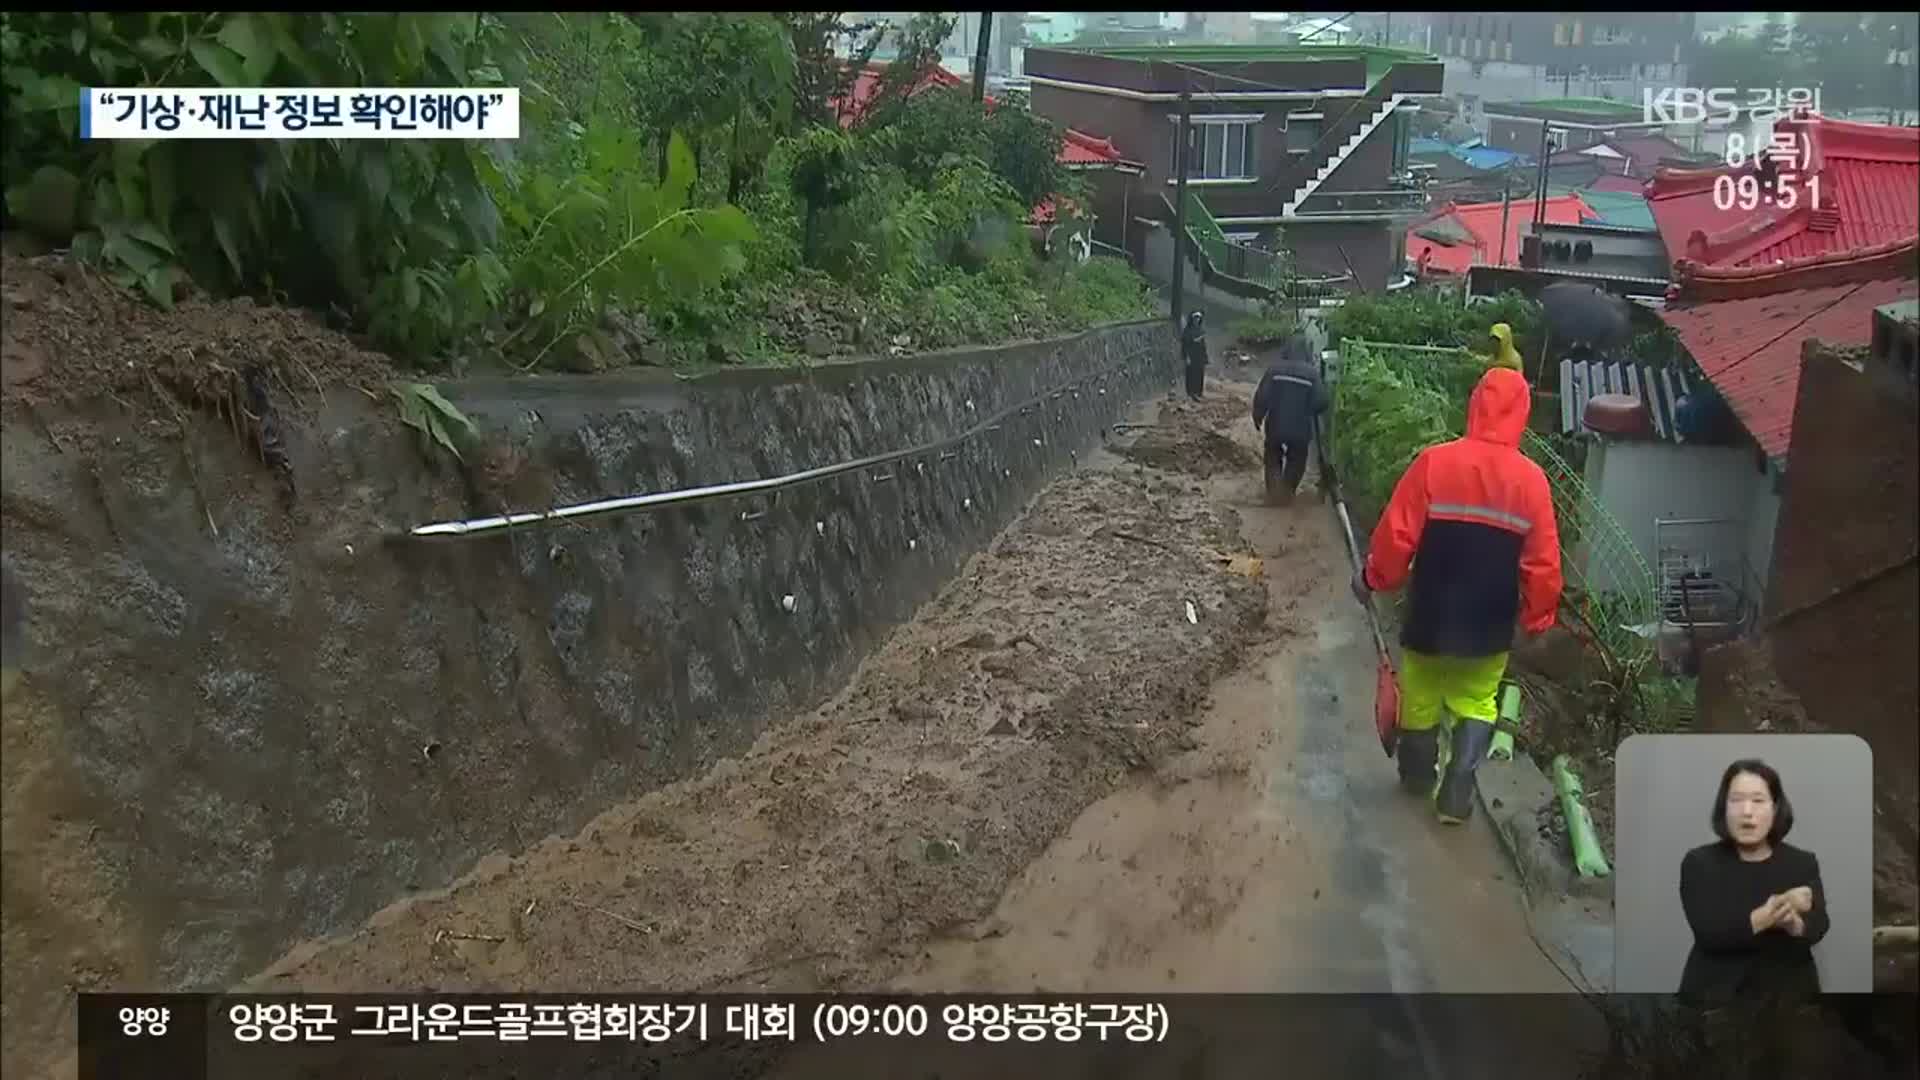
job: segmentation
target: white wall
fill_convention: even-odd
[[[1772,551],[1773,529],[1780,505],[1770,478],[1759,470],[1752,449],[1688,446],[1663,442],[1599,440],[1589,451],[1587,482],[1597,498],[1617,520],[1651,570],[1659,569],[1654,522],[1661,519],[1731,519],[1729,526],[1685,530],[1682,539],[1700,543],[1712,555],[1717,571],[1730,574],[1745,560],[1746,588],[1765,582]],[[1606,560],[1588,558],[1589,585],[1602,591],[1621,584],[1609,579]]]

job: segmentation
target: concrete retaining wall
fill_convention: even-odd
[[[4,427],[5,561],[28,595],[28,647],[21,687],[7,703],[7,981],[85,987],[81,966],[114,984],[210,988],[260,968],[295,942],[348,928],[408,891],[445,885],[485,854],[574,829],[603,808],[748,748],[766,721],[824,698],[894,622],[908,615],[1129,405],[1172,384],[1177,359],[1164,322],[1125,325],[1051,342],[790,371],[732,371],[692,381],[637,377],[471,381],[442,387],[490,436],[466,471],[429,463],[388,404],[332,387],[319,424],[287,433],[300,499],[284,507],[266,470],[219,421],[200,421],[182,445],[109,408]],[[963,430],[1004,406],[1075,381],[1081,384],[942,460],[938,455],[786,490],[778,499],[736,499],[503,537],[436,544],[382,540],[415,523],[787,473],[929,442]]]

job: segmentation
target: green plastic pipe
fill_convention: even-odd
[[[1507,725],[1517,725],[1521,717],[1522,695],[1518,684],[1504,683],[1499,709],[1499,716],[1502,722],[1502,728],[1496,731],[1488,753],[1488,760],[1512,761],[1514,742],[1511,730],[1507,730]]]
[[[1568,834],[1576,868],[1582,877],[1605,877],[1610,875],[1610,866],[1601,850],[1590,816],[1580,801],[1583,792],[1581,781],[1574,772],[1566,753],[1554,757],[1551,765],[1554,783],[1568,826]]]

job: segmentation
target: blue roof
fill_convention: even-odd
[[[1476,169],[1486,170],[1502,168],[1522,158],[1522,155],[1509,151],[1484,146],[1454,151],[1455,155]]]
[[[1425,137],[1417,137],[1410,140],[1409,150],[1410,154],[1441,154],[1454,152],[1454,146],[1442,140]]]

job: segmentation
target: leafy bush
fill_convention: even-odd
[[[82,141],[78,138],[78,100],[83,86],[487,86],[502,82],[493,58],[499,24],[487,17],[467,14],[143,13],[8,13],[0,37],[7,93],[4,172],[9,218],[112,268],[117,278],[167,305],[184,277],[220,290],[261,290],[324,309],[332,305],[377,321],[390,337],[411,349],[430,348],[465,327],[467,312],[496,294],[504,277],[488,253],[497,238],[498,218],[480,186],[481,144],[458,141],[311,140],[186,142]]]
[[[1067,273],[1048,301],[1048,308],[1060,322],[1062,330],[1077,330],[1108,323],[1155,317],[1159,310],[1149,284],[1125,262],[1114,258],[1097,257]]]
[[[1064,206],[1079,186],[1058,164],[1059,135],[1046,121],[1010,104],[984,111],[961,93],[906,94],[935,53],[943,16],[916,19],[886,77],[880,107],[853,132],[840,131],[827,106],[852,80],[827,46],[847,42],[856,67],[887,32],[826,13],[423,14],[258,13],[0,14],[0,135],[9,225],[28,225],[169,304],[182,281],[314,307],[369,330],[395,356],[421,362],[483,344],[526,368],[550,359],[619,312],[664,363],[776,360],[807,352],[1006,340],[1152,314],[1145,282],[1118,262],[1040,264],[1029,246],[1027,209],[1050,196]],[[76,139],[79,89],[83,86],[520,86],[525,138],[504,146],[461,141],[81,142]]]
[[[1291,309],[1282,305],[1269,303],[1263,306],[1259,314],[1236,321],[1231,328],[1238,344],[1252,350],[1270,349],[1283,344],[1300,329]]]
[[[1074,194],[1078,178],[1059,164],[1062,135],[1047,119],[1007,104],[988,109],[973,102],[968,92],[957,88],[933,88],[909,98],[885,126],[864,125],[861,131],[876,145],[876,156],[901,167],[918,186],[931,188],[935,174],[954,157],[973,157],[985,163],[1011,187],[1024,207],[1030,207],[1057,193]]]
[[[1492,351],[1487,332],[1495,323],[1506,322],[1513,328],[1515,346],[1528,361],[1537,361],[1544,327],[1540,305],[1513,291],[1492,300],[1468,306],[1447,296],[1414,290],[1352,296],[1328,318],[1329,340],[1336,349],[1343,338],[1354,337],[1370,341],[1466,348],[1486,355]]]
[[[678,135],[670,139],[667,178],[658,188],[632,176],[639,136],[633,131],[597,121],[582,143],[578,170],[561,176],[542,170],[523,177],[499,170],[490,178],[510,223],[508,258],[514,295],[529,303],[520,333],[539,346],[533,364],[566,337],[597,325],[614,304],[642,306],[674,296],[698,295],[740,270],[745,262],[740,248],[755,235],[752,225],[736,207],[696,208],[688,205],[694,174],[691,150]]]
[[[1416,370],[1395,362],[1392,351],[1355,345],[1342,348],[1339,378],[1333,382],[1333,450],[1345,495],[1363,517],[1373,518],[1385,507],[1398,480],[1417,455],[1426,448],[1460,436],[1464,430],[1466,399],[1449,392],[1449,387],[1484,371],[1483,365],[1463,359],[1439,360],[1440,370]]]

